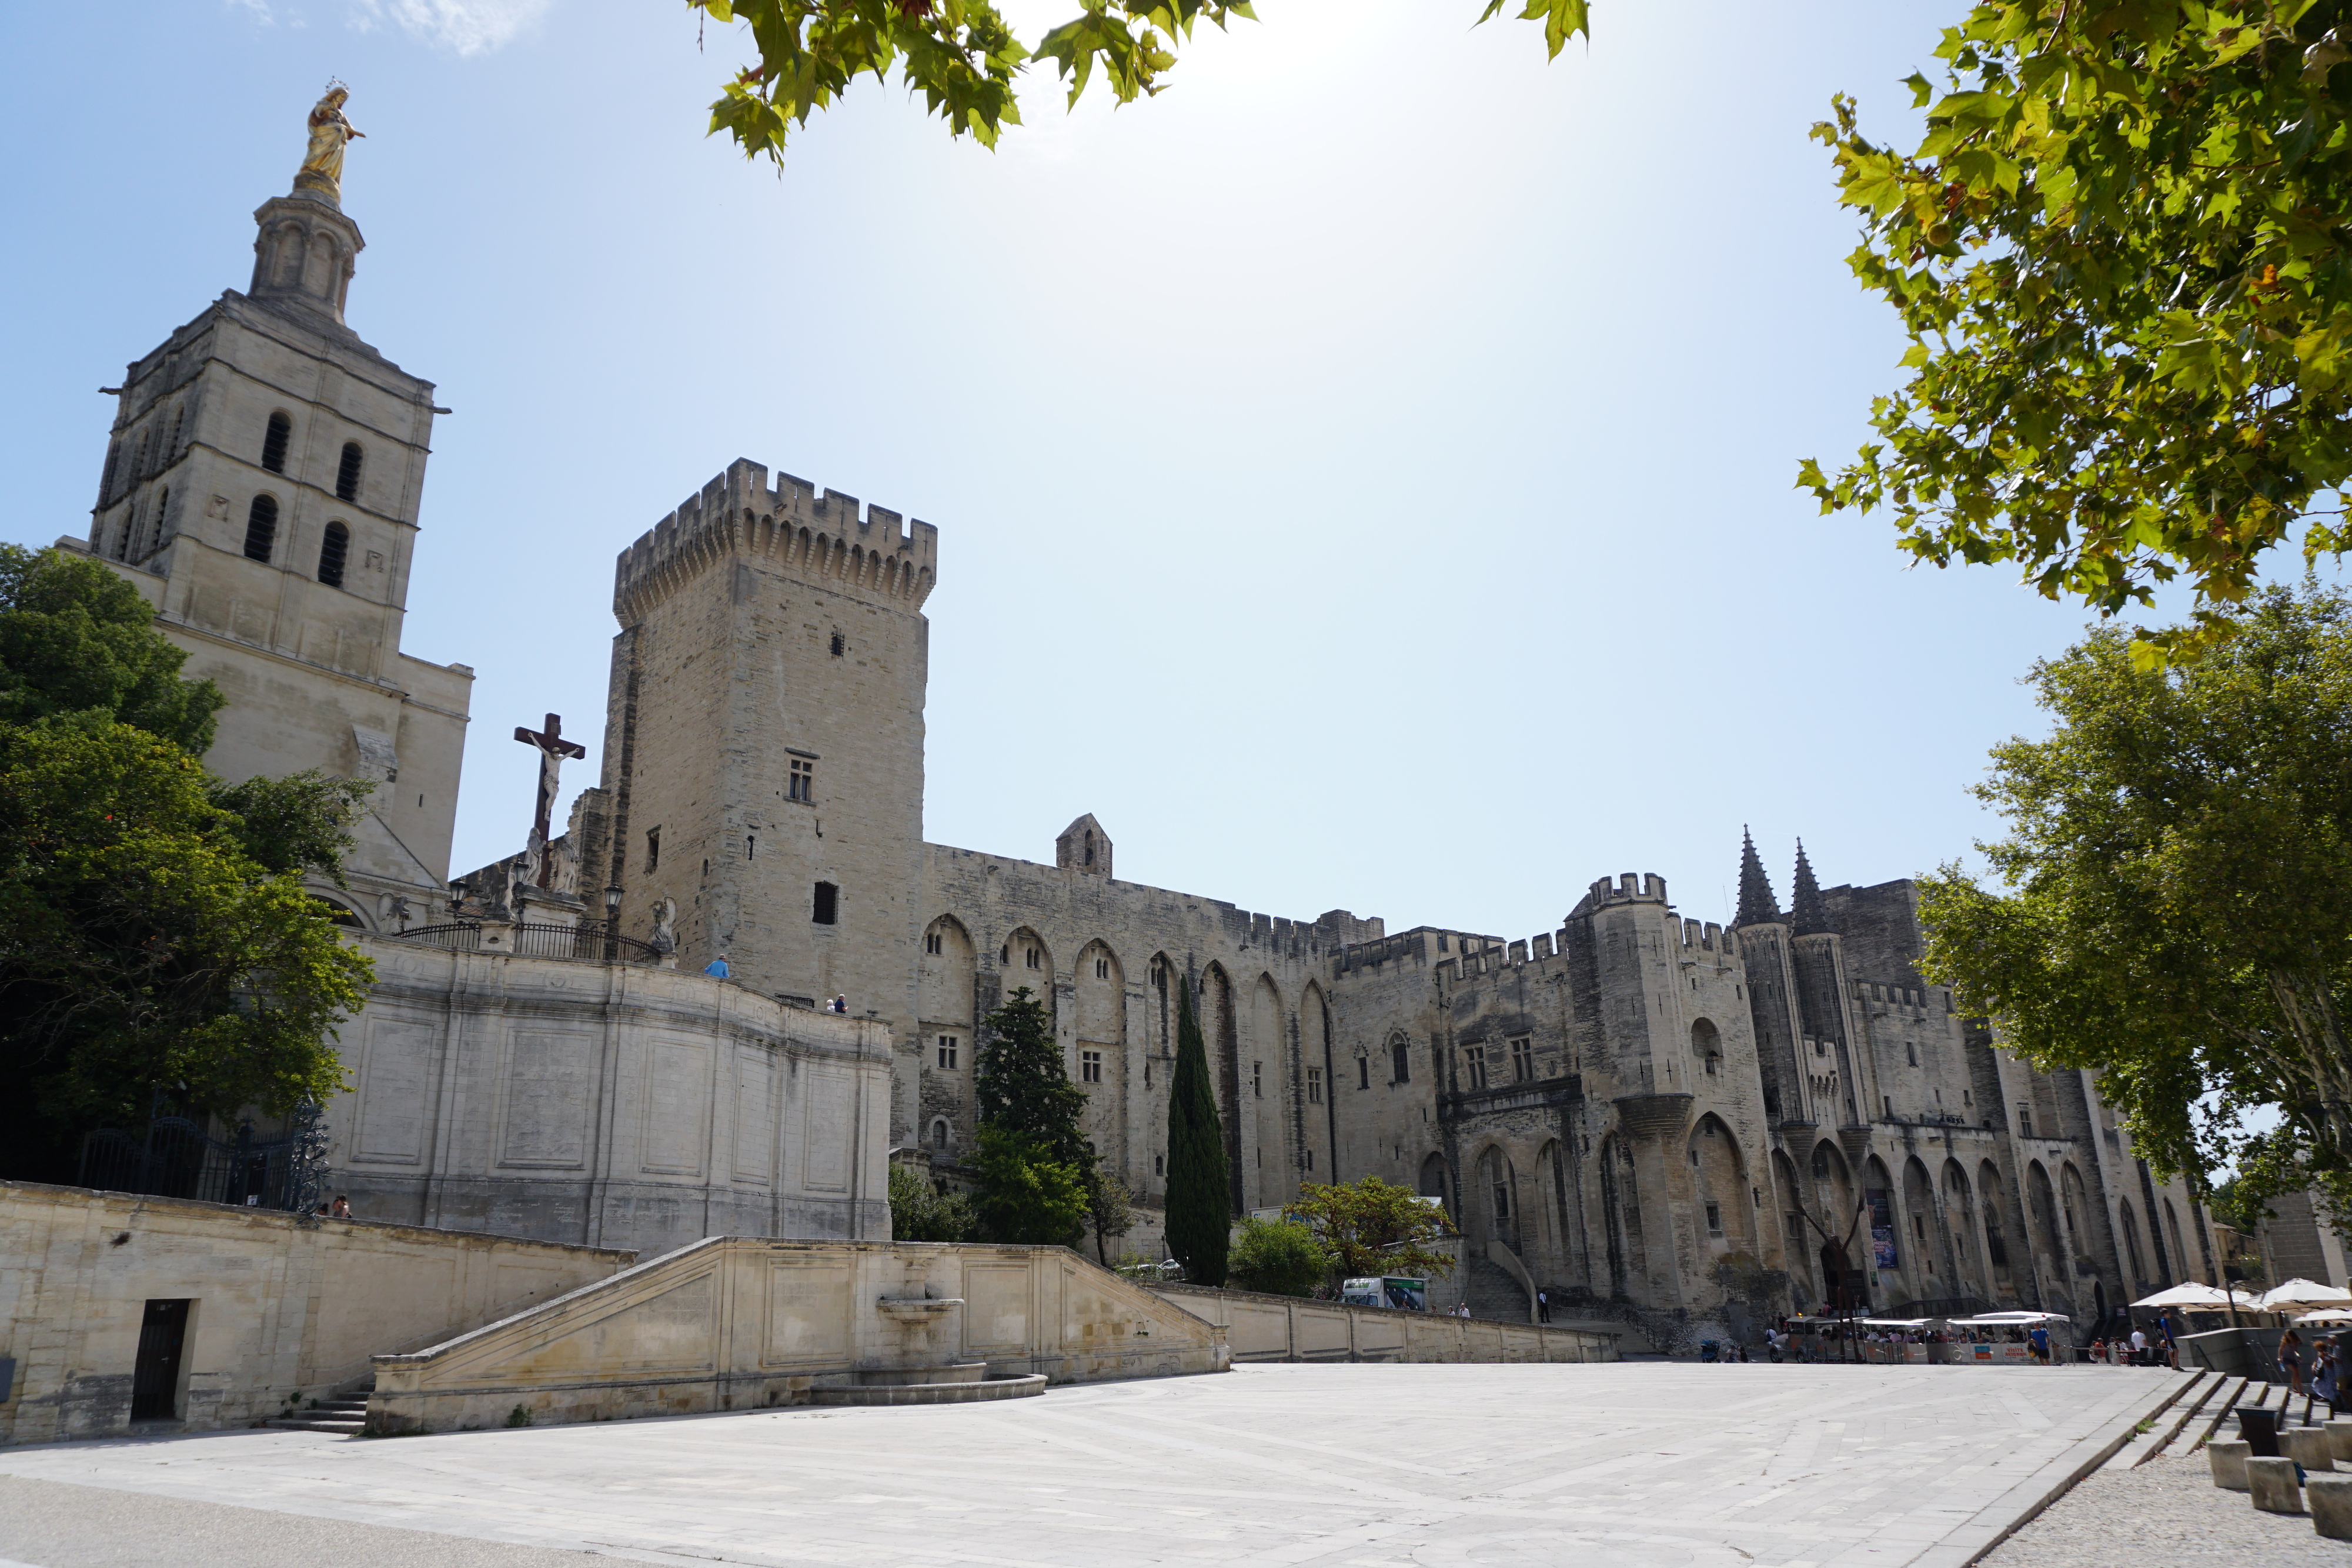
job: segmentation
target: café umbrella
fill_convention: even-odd
[[[2262,1297],[2258,1307],[2265,1312],[2288,1312],[2330,1307],[2352,1306],[2352,1292],[2341,1288],[2297,1277],[2284,1282]]]

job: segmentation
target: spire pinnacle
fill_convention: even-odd
[[[1743,824],[1743,844],[1739,879],[1739,899],[1734,923],[1735,928],[1758,924],[1779,923],[1781,917],[1773,891],[1757,853],[1747,826]]]
[[[1797,846],[1797,859],[1792,889],[1791,922],[1794,935],[1804,935],[1829,930],[1818,884],[1800,838]]]

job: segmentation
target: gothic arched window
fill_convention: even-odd
[[[355,441],[344,444],[341,453],[336,485],[336,493],[339,498],[347,502],[357,501],[363,458],[362,448]]]
[[[291,422],[289,414],[279,412],[271,413],[268,422],[261,458],[262,467],[274,473],[283,473],[291,434]]]
[[[339,588],[342,586],[350,537],[348,528],[341,520],[328,523],[322,538],[317,573],[318,580],[323,584]]]
[[[272,559],[278,513],[278,502],[268,493],[255,496],[250,505],[243,552],[248,559],[266,563]]]

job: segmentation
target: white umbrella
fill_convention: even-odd
[[[2278,1312],[2296,1309],[2337,1306],[2352,1306],[2352,1292],[2340,1288],[2297,1277],[2285,1282],[2263,1296],[2258,1306],[2264,1311]]]
[[[2215,1287],[2193,1281],[2186,1281],[2130,1304],[2138,1308],[2221,1308],[2232,1304],[2230,1296]]]
[[[2339,1308],[2327,1308],[2302,1315],[2293,1320],[2295,1326],[2313,1326],[2335,1324],[2352,1324],[2352,1309]]]

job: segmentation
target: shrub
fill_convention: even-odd
[[[1241,1238],[1231,1252],[1228,1262],[1228,1279],[1242,1288],[1279,1295],[1309,1296],[1330,1277],[1333,1260],[1307,1225],[1286,1221],[1266,1221],[1250,1216],[1243,1220]]]

